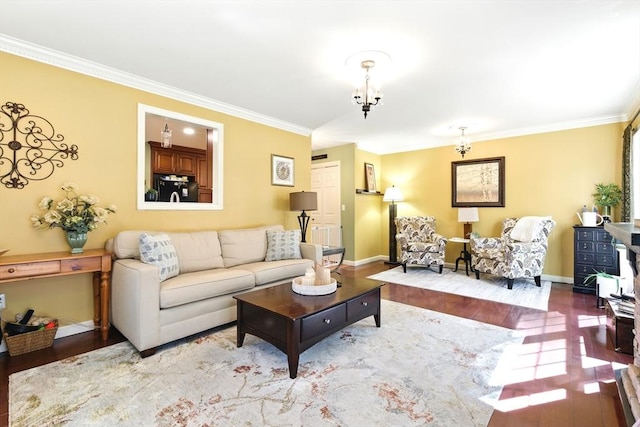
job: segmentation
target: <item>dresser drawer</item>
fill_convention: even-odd
[[[341,304],[341,305],[325,310],[321,312],[302,319],[301,324],[301,342],[324,335],[323,334],[332,330],[341,329],[345,324],[347,320],[347,313],[346,304]]]
[[[595,250],[595,242],[591,241],[578,241],[575,248],[577,253],[578,252],[594,252]]]
[[[580,231],[576,231],[576,240],[581,241],[594,241],[595,239],[595,230],[578,230]]]
[[[347,302],[347,317],[351,322],[355,319],[362,319],[371,315],[378,314],[379,288],[374,291]]]
[[[577,263],[586,264],[594,264],[596,257],[595,253],[591,252],[576,252],[576,256],[575,260]]]
[[[591,264],[576,264],[574,269],[574,273],[577,275],[585,275],[585,276],[596,272],[595,267],[595,265]]]
[[[605,254],[597,253],[596,256],[596,262],[597,266],[613,266],[614,264],[614,256],[610,254]]]
[[[0,280],[25,277],[31,277],[35,276],[59,273],[61,268],[59,261],[48,261],[46,262],[28,263],[12,264],[0,266]]]
[[[596,233],[596,240],[599,241],[610,243],[612,243],[613,238],[612,237],[608,232],[604,230],[601,230]]]
[[[95,257],[90,258],[84,258],[68,260],[61,260],[61,272],[67,272],[88,271],[88,272],[101,270],[101,258]]]
[[[612,253],[614,252],[614,248],[612,244],[610,243],[598,242],[596,245],[596,251],[602,253]]]

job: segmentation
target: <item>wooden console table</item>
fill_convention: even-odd
[[[10,282],[48,277],[54,277],[93,272],[94,312],[94,326],[100,326],[102,340],[107,340],[109,327],[110,280],[111,262],[111,253],[100,249],[95,250],[86,250],[82,253],[74,254],[67,252],[58,252],[18,255],[0,257],[0,284]]]

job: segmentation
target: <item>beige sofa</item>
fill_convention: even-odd
[[[295,277],[303,275],[308,267],[321,263],[323,250],[319,244],[299,243],[301,259],[281,259],[265,261],[265,258],[274,258],[272,250],[278,237],[295,231],[285,232],[281,225],[256,228],[218,231],[166,232],[123,231],[107,243],[107,248],[115,254],[112,275],[111,309],[112,323],[145,357],[154,354],[157,346],[236,320],[236,305],[234,295],[260,287],[266,287],[290,281]],[[140,240],[143,233],[145,238],[169,238],[172,247],[171,256],[177,257],[178,275],[161,280],[162,268],[141,259],[148,258],[144,239],[141,251]]]

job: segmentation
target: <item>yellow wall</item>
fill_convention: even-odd
[[[80,191],[97,195],[103,204],[116,204],[119,213],[109,216],[109,223],[90,233],[86,248],[102,248],[107,239],[124,229],[190,230],[207,228],[218,229],[254,226],[268,224],[283,224],[288,230],[297,228],[296,213],[288,211],[288,194],[310,187],[310,138],[69,71],[0,52],[0,103],[13,102],[23,103],[33,114],[42,116],[52,123],[56,131],[64,136],[65,143],[79,146],[79,160],[68,160],[45,181],[31,181],[23,190],[0,188],[0,248],[9,248],[12,255],[68,250],[61,229],[37,230],[32,227],[29,219],[32,214],[39,213],[37,205],[44,195],[59,199],[62,194],[57,188],[66,180],[80,185]],[[224,123],[224,211],[137,211],[136,206],[136,185],[137,102],[218,122]],[[89,274],[61,279],[47,279],[0,284],[0,293],[6,293],[8,306],[14,313],[32,306],[37,312],[57,316],[63,320],[84,321],[93,317]],[[295,158],[295,187],[272,186],[270,171],[271,153]]]
[[[551,234],[544,274],[566,277],[573,277],[573,226],[578,220],[575,213],[586,203],[590,208],[595,184],[599,182],[614,182],[620,184],[622,124],[619,123],[474,143],[464,160],[505,156],[505,208],[479,208],[480,221],[472,226],[474,230],[484,236],[497,236],[500,232],[500,221],[506,217],[528,215],[551,215],[558,224]],[[382,188],[392,185],[400,186],[406,200],[398,205],[398,216],[421,214],[436,216],[438,232],[448,237],[462,235],[462,224],[457,223],[457,209],[451,207],[451,162],[462,160],[451,145],[433,149],[386,155],[382,156]],[[387,254],[388,219],[387,207],[385,202],[380,209],[381,253]],[[447,262],[453,262],[462,248],[453,243],[447,243]],[[614,220],[619,219],[619,211],[615,210]]]

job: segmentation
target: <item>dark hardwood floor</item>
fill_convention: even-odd
[[[570,285],[553,283],[547,312],[387,283],[383,288],[383,298],[511,329],[524,336],[524,342],[514,359],[509,384],[504,387],[498,406],[489,422],[490,427],[514,426],[521,427],[555,426],[572,427],[625,426],[624,417],[614,378],[614,370],[631,363],[633,357],[615,352],[607,338],[604,311],[595,307],[595,296],[573,293]],[[12,373],[76,355],[125,340],[113,327],[106,342],[101,341],[98,332],[88,332],[56,340],[53,347],[11,358],[7,353],[0,354],[0,425],[8,425],[8,379]],[[343,267],[342,274],[357,277],[364,277],[391,267],[381,262],[359,267]]]

